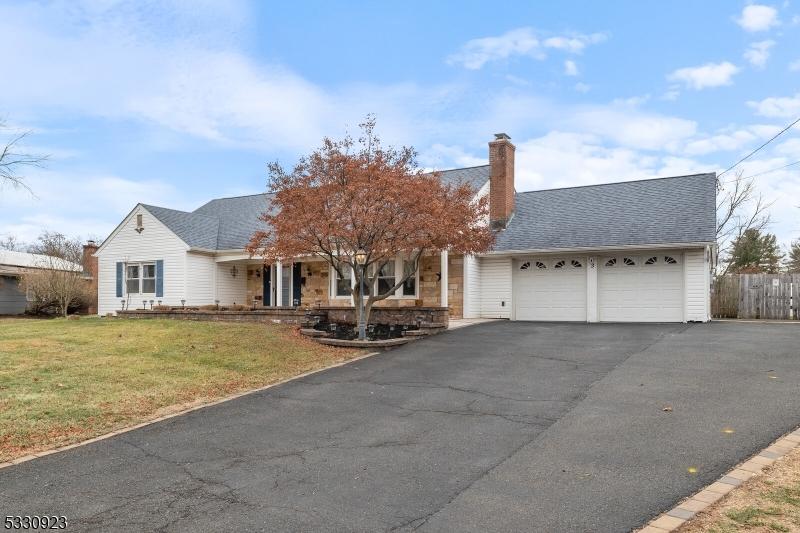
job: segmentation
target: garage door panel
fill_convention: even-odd
[[[661,322],[679,322],[683,320],[683,267],[676,258],[677,254],[670,254],[671,262],[667,262],[666,255],[658,255],[648,265],[643,257],[616,257],[616,262],[607,257],[601,261],[598,276],[598,295],[599,317],[601,321],[640,322],[656,321]]]
[[[557,321],[586,321],[586,282],[585,261],[579,261],[580,267],[576,268],[567,260],[561,268],[553,268],[561,259],[537,259],[514,262],[514,291],[515,319],[520,320]],[[537,267],[537,263],[543,267]]]

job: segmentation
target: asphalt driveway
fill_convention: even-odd
[[[376,531],[380,530],[471,531],[629,531],[672,505],[800,423],[800,326],[788,324],[718,323],[690,325],[555,324],[498,322],[449,332],[387,353],[159,423],[123,435],[0,470],[0,515],[67,515],[71,530],[264,531]]]

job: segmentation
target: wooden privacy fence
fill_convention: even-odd
[[[771,319],[798,320],[798,302],[800,294],[800,274],[785,274],[744,274],[721,276],[715,279],[712,286],[711,302],[713,318]]]

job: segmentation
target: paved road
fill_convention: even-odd
[[[800,352],[800,327],[792,324],[582,325],[501,322],[456,330],[406,347],[93,444],[0,470],[0,514],[66,514],[73,530],[264,531],[376,531],[381,530],[462,531],[626,531],[640,525],[800,423]],[[720,432],[727,425],[736,431],[731,436]],[[687,474],[688,466],[697,466],[698,475]]]

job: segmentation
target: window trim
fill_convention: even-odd
[[[329,264],[330,273],[329,298],[338,300],[349,299],[353,299],[353,294],[355,287],[355,275],[351,276],[351,295],[338,295],[336,289],[338,278],[338,274],[335,268]],[[419,298],[420,283],[419,283],[422,258],[419,258],[420,263],[414,275],[415,287],[415,293],[412,295],[403,295],[403,286],[400,286],[394,293],[389,295],[386,299],[410,300],[414,300]],[[397,283],[398,277],[397,272],[403,272],[405,261],[411,261],[403,254],[397,254],[395,257],[395,283]],[[376,276],[375,285],[371,288],[373,292],[377,289],[378,280]]]
[[[347,295],[338,295],[338,289],[339,274],[337,271],[332,265],[329,265],[330,271],[330,278],[329,295],[330,299],[353,299],[353,291],[355,284],[355,277],[352,267],[350,270],[351,273],[350,280],[351,293]],[[349,268],[350,265],[345,264],[344,266]]]
[[[130,295],[155,296],[157,289],[157,273],[156,260],[146,261],[126,262],[124,270],[125,277],[124,290],[124,295]],[[130,292],[128,289],[128,281],[134,279],[129,277],[128,268],[131,266],[136,266],[138,270],[138,277],[137,277],[139,292]],[[153,280],[153,292],[143,292],[144,280]],[[153,270],[153,277],[144,277],[144,266],[152,266]]]

